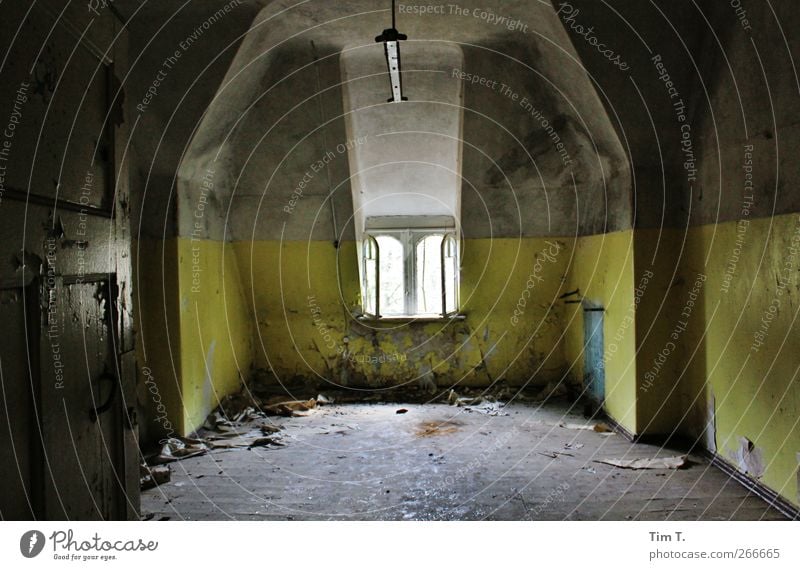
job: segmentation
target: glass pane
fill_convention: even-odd
[[[364,282],[362,291],[363,297],[364,313],[368,315],[377,315],[377,309],[376,305],[377,297],[377,253],[375,244],[372,238],[368,236],[364,241],[363,258],[364,267],[363,276]]]
[[[444,257],[444,277],[446,301],[445,312],[447,314],[455,313],[458,309],[458,302],[457,298],[458,288],[458,272],[457,249],[457,241],[453,236],[449,236],[445,238]]]
[[[418,240],[416,247],[416,264],[415,268],[416,278],[416,314],[440,315],[442,311],[442,286],[441,257],[442,235],[430,235]]]
[[[396,238],[384,235],[375,237],[379,247],[380,269],[380,304],[379,311],[381,316],[389,316],[404,315],[406,311],[405,304],[405,261],[402,242]]]

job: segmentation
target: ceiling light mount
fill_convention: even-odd
[[[388,100],[388,102],[400,102],[409,100],[403,94],[400,51],[400,41],[407,40],[407,35],[399,33],[396,27],[396,21],[395,0],[392,0],[392,27],[384,30],[382,34],[376,38],[376,42],[384,44],[384,48],[390,79],[392,96]]]

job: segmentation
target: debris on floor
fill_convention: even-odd
[[[156,466],[206,454],[210,452],[234,449],[251,449],[261,447],[280,447],[284,445],[281,439],[281,427],[268,420],[266,413],[249,406],[236,405],[233,400],[229,399],[209,415],[201,428],[191,437],[172,437],[161,442],[161,447],[154,453],[146,457],[146,467],[152,470]],[[293,407],[291,402],[282,402],[286,410],[307,409],[310,404],[305,401],[302,406]],[[232,418],[225,415],[224,406],[228,405],[228,410],[235,413]]]
[[[486,402],[495,403],[542,403],[549,399],[577,394],[575,387],[560,381],[542,385],[509,386],[506,382],[500,380],[485,388],[473,388],[460,385],[454,389],[439,387],[433,379],[429,382],[401,384],[388,390],[375,391],[364,390],[365,386],[353,385],[354,389],[340,388],[331,388],[330,384],[309,378],[293,378],[291,392],[287,392],[285,379],[279,379],[271,371],[260,369],[253,372],[238,394],[226,398],[221,407],[225,416],[231,418],[238,407],[254,406],[259,409],[280,401],[305,401],[315,398],[317,406],[354,403],[385,403],[408,404],[447,403],[461,407],[478,406]]]
[[[600,422],[596,424],[580,424],[560,422],[556,426],[568,429],[577,430],[593,431],[597,433],[608,434],[613,433],[613,430],[606,423]]]
[[[203,441],[191,438],[180,438],[174,437],[166,440],[163,444],[158,455],[148,461],[148,465],[159,465],[205,454],[208,450]]]
[[[561,456],[573,457],[575,455],[567,452],[557,451],[547,451],[545,452],[537,452],[541,455],[555,459]]]
[[[560,422],[593,425],[598,421],[584,421],[579,410],[567,402],[554,402],[547,406],[511,406],[511,417],[490,418],[442,403],[419,405],[390,403],[343,405],[337,404],[319,409],[304,417],[266,417],[241,426],[232,421],[219,422],[219,431],[200,430],[195,439],[207,441],[208,453],[172,466],[171,481],[143,492],[143,511],[154,513],[154,521],[165,515],[195,520],[243,519],[286,520],[288,511],[295,519],[312,520],[553,520],[597,520],[603,518],[697,519],[701,514],[705,517],[759,517],[770,508],[754,496],[743,499],[722,471],[704,468],[706,461],[680,448],[672,449],[586,431],[573,431],[554,427]],[[593,463],[594,459],[616,458],[629,459],[685,455],[704,467],[674,470],[638,471]],[[212,449],[212,443],[237,438],[267,437],[287,444],[283,447]],[[596,502],[584,498],[598,493],[600,483],[603,497]],[[525,502],[506,500],[523,491]],[[664,514],[647,513],[655,504]],[[396,415],[397,409],[408,409],[408,415]],[[688,499],[701,501],[695,509]],[[692,509],[681,514],[675,508]]]
[[[276,446],[280,447],[284,445],[281,441],[274,437],[264,436],[259,432],[255,432],[240,436],[232,437],[209,438],[208,444],[211,449],[224,449],[245,448],[249,449],[257,447]]]
[[[503,411],[506,404],[498,400],[495,395],[485,395],[483,394],[474,396],[470,395],[464,396],[459,396],[454,390],[450,390],[447,401],[451,406],[462,407],[469,412],[478,412],[493,416],[508,415],[508,413]]]
[[[167,465],[148,466],[144,462],[140,466],[140,490],[147,490],[168,482],[171,480],[171,468]]]
[[[216,414],[223,418],[230,420],[234,420],[242,413],[249,413],[250,410],[254,410],[258,402],[246,387],[245,387],[237,393],[229,395],[222,399],[219,405],[215,411]]]
[[[263,423],[259,428],[264,435],[269,435],[277,433],[282,430],[280,427],[269,423]]]
[[[451,389],[448,395],[447,401],[451,405],[459,407],[481,405],[485,400],[484,396],[477,396],[473,397],[469,396],[459,396],[455,391]]]
[[[290,417],[302,415],[306,412],[313,410],[317,405],[317,400],[312,398],[308,400],[287,400],[279,398],[273,398],[262,409],[268,415],[273,415],[285,417]]]
[[[510,414],[504,411],[505,404],[489,402],[486,402],[478,406],[468,406],[464,408],[466,411],[471,412],[473,411],[485,414],[491,416],[507,416]]]
[[[681,469],[691,465],[691,461],[685,456],[679,456],[660,458],[619,459],[609,459],[595,460],[596,463],[605,464],[625,469],[639,470],[650,469]]]
[[[219,431],[230,431],[235,429],[235,425],[251,422],[263,418],[263,414],[259,412],[250,405],[232,416],[225,416],[219,407],[217,411],[210,413],[203,425],[203,429]]]
[[[443,400],[470,413],[475,412],[491,416],[510,416],[505,407],[512,401],[541,402],[554,395],[564,394],[561,384],[550,385],[525,392],[508,387],[505,383],[499,382],[487,389],[460,388],[432,397],[412,388],[366,395],[363,391],[337,390],[322,392],[310,382],[289,395],[279,386],[272,384],[269,374],[255,374],[238,392],[222,399],[218,407],[208,416],[200,429],[190,438],[173,437],[163,442],[157,452],[148,457],[147,465],[154,466],[209,453],[229,450],[284,446],[279,419],[271,422],[268,417],[293,418],[309,416],[317,407],[359,402],[432,403]],[[460,422],[447,420],[439,422],[427,422],[417,427],[416,436],[425,437],[446,435],[459,430]],[[314,431],[312,435],[345,435],[357,427],[347,426],[337,429],[333,423],[330,428]],[[579,429],[593,429],[598,432],[611,431],[603,423]],[[400,416],[409,413],[409,407],[400,407],[394,411]],[[551,453],[553,457],[572,454],[559,451]],[[295,426],[293,432],[305,433],[302,427]]]
[[[202,429],[197,432],[198,439],[210,450],[216,450],[273,446],[284,446],[280,439],[281,427],[267,420],[267,414],[248,406],[237,415],[233,421],[223,417],[218,410],[209,415]],[[287,405],[286,410],[293,409]]]
[[[332,405],[336,402],[334,399],[323,394],[318,394],[316,398],[317,405],[320,406],[328,405]]]

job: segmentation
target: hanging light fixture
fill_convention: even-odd
[[[392,27],[383,31],[381,35],[375,38],[377,43],[384,43],[385,54],[390,77],[392,97],[388,98],[388,102],[395,102],[408,101],[407,97],[403,96],[402,88],[401,65],[400,50],[399,41],[407,40],[407,35],[399,33],[396,27],[396,21],[395,0],[392,0]]]

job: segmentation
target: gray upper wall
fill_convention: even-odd
[[[136,124],[131,145],[133,198],[132,235],[136,238],[160,239],[176,235],[176,195],[174,190],[180,161],[202,117],[217,91],[251,23],[263,6],[262,2],[243,1],[240,5],[235,5],[219,19],[213,16],[231,1],[189,2],[167,0],[143,4],[133,0],[117,0],[113,5],[126,17],[131,45],[130,73],[124,82],[129,115]],[[175,51],[181,54],[174,64],[166,58],[175,56]],[[213,20],[214,24],[205,29],[203,25]]]
[[[752,219],[800,211],[800,160],[800,81],[797,67],[800,60],[800,38],[797,33],[800,17],[797,3],[789,1],[767,2],[749,0],[741,3],[746,12],[738,14],[728,3],[704,2],[710,14],[712,34],[707,35],[701,48],[702,83],[699,87],[694,115],[699,133],[698,141],[701,157],[700,185],[697,191],[686,197],[686,208],[691,210],[691,224],[704,224],[748,218]],[[747,152],[752,152],[752,192],[745,187]]]
[[[399,16],[398,25],[413,40],[455,42],[464,50],[464,68],[451,70],[467,83],[465,96],[462,227],[466,237],[501,237],[587,234],[631,227],[630,179],[624,149],[564,30],[549,3],[494,2],[494,11],[520,23],[514,32],[473,16],[449,13]],[[224,174],[218,177],[215,188],[220,205],[222,227],[205,227],[211,236],[237,240],[288,239],[348,239],[351,234],[345,224],[352,215],[347,157],[335,150],[345,139],[339,54],[345,46],[372,45],[374,37],[387,25],[389,15],[376,0],[355,0],[347,2],[312,2],[301,10],[286,2],[275,2],[263,10],[254,22],[182,162],[179,193],[189,213],[197,201],[201,181],[210,164],[224,164]],[[461,4],[475,15],[486,8],[486,1]],[[181,235],[187,235],[190,220],[181,213]],[[322,172],[312,172],[314,163],[328,156]],[[331,192],[335,196],[335,217],[326,199]],[[334,217],[339,235],[331,230]]]
[[[754,204],[749,214],[753,218],[798,211],[800,195],[792,186],[798,178],[797,152],[800,93],[794,61],[798,60],[797,24],[800,19],[796,2],[749,0],[734,3],[721,0],[691,2],[624,0],[572,0],[560,14],[580,55],[601,93],[619,134],[630,151],[634,182],[636,228],[682,227],[740,219],[745,195],[745,145],[753,145]],[[624,74],[609,71],[608,61],[581,34],[580,26],[594,27],[594,35],[618,52],[631,68]],[[659,75],[667,72],[678,95],[673,98]],[[680,121],[675,104],[679,100],[686,105],[685,121]],[[686,157],[694,158],[694,174],[685,167]]]
[[[750,29],[746,30],[730,2],[687,2],[627,0],[576,0],[561,8],[559,30],[553,9],[543,2],[501,2],[496,13],[518,18],[529,34],[464,16],[441,15],[436,19],[400,15],[399,27],[414,38],[439,37],[463,42],[466,72],[508,85],[521,97],[528,97],[568,145],[577,164],[575,187],[536,119],[486,83],[466,86],[463,209],[465,236],[578,235],[636,227],[682,226],[737,219],[742,212],[744,144],[754,144],[756,192],[754,217],[797,211],[800,200],[788,182],[796,179],[798,86],[790,55],[799,53],[791,32],[799,20],[791,1],[742,1]],[[388,22],[388,13],[360,14],[383,6],[371,1],[323,2],[316,0],[294,11],[290,19],[273,16],[288,3],[244,1],[206,32],[183,55],[140,120],[132,149],[138,157],[138,190],[148,186],[140,231],[145,236],[173,235],[177,231],[174,187],[178,166],[190,142],[212,150],[225,138],[223,187],[213,231],[230,239],[351,239],[348,158],[335,152],[335,146],[346,141],[342,112],[338,51],[352,41],[353,31],[340,20],[353,22],[365,37],[377,34]],[[138,103],[174,47],[228,2],[194,2],[158,31],[181,3],[167,1],[139,13],[130,21],[135,54],[141,54],[125,89],[129,104]],[[693,182],[684,168],[680,121],[654,60],[657,54],[685,104],[697,174]],[[322,174],[314,176],[290,215],[284,211],[308,167],[333,147],[335,155]],[[196,139],[195,132],[216,94],[231,118]],[[250,42],[247,73],[220,91],[236,54]],[[600,52],[584,34],[587,28],[629,67],[624,70]],[[578,113],[589,95],[605,109]],[[573,87],[579,74],[590,77],[593,89]],[[118,4],[130,17],[136,7]],[[333,212],[327,198],[333,189]]]

